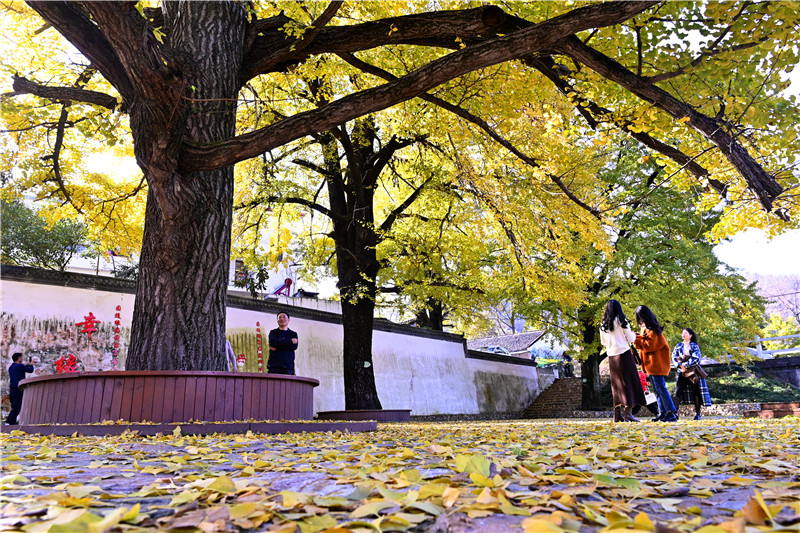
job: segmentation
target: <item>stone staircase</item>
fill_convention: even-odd
[[[522,418],[529,419],[558,418],[573,418],[575,410],[580,408],[581,400],[581,378],[561,378],[555,380],[553,384],[542,392],[522,414]]]
[[[793,402],[791,403],[767,403],[761,404],[760,410],[752,410],[744,411],[743,414],[746,417],[758,417],[767,419],[772,418],[780,418],[788,416],[800,416],[800,402]]]

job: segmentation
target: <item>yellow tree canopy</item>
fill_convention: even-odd
[[[233,165],[333,129],[364,116],[409,105],[417,98],[458,115],[464,124],[439,119],[440,111],[405,116],[389,127],[394,109],[381,121],[387,135],[407,133],[453,139],[452,166],[470,176],[470,185],[487,196],[500,194],[492,181],[525,175],[527,187],[569,199],[552,221],[542,214],[539,224],[551,224],[559,254],[573,254],[562,241],[586,216],[601,220],[610,205],[582,167],[605,145],[629,136],[646,145],[670,172],[665,184],[706,189],[700,206],[727,210],[717,230],[722,235],[750,224],[776,231],[796,223],[797,145],[796,101],[782,96],[787,74],[797,62],[798,12],[795,3],[558,2],[420,3],[398,2],[143,3],[117,2],[33,2],[4,4],[3,18],[15,52],[4,54],[4,163],[17,169],[4,184],[4,194],[12,196],[31,189],[38,198],[60,198],[97,220],[115,216],[109,209],[148,186],[138,299],[158,291],[164,298],[142,305],[135,316],[129,360],[139,368],[209,368],[221,366],[224,343],[224,300],[234,198]],[[88,179],[81,162],[95,147],[92,138],[104,145],[132,146],[144,177]],[[505,234],[509,221],[507,213],[493,216]],[[583,236],[600,235],[596,222],[589,223]],[[559,233],[561,220],[576,219]],[[320,82],[309,97],[308,81]]]

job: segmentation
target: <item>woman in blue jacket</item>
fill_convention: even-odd
[[[684,372],[690,367],[700,364],[701,354],[695,332],[690,328],[685,328],[682,332],[683,342],[676,345],[673,351],[672,358],[678,370],[678,376],[675,393],[675,403],[677,407],[683,402],[695,404],[695,420],[699,420],[702,405],[711,406],[712,402],[706,380],[701,377],[696,384],[684,376]]]

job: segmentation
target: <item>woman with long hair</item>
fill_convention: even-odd
[[[701,354],[696,334],[692,329],[687,327],[683,329],[682,334],[683,342],[676,345],[672,355],[672,359],[678,370],[678,375],[675,393],[675,400],[678,406],[683,402],[695,404],[695,420],[699,420],[702,405],[711,406],[712,402],[706,380],[702,377],[695,383],[684,375],[688,368],[700,364]]]
[[[635,311],[635,316],[637,323],[640,327],[640,334],[636,335],[634,344],[639,351],[644,372],[648,375],[657,398],[658,412],[657,421],[673,422],[678,420],[677,410],[666,387],[666,378],[671,369],[670,358],[670,349],[663,333],[663,328],[652,311],[646,305],[640,305]]]
[[[612,299],[607,302],[600,327],[600,339],[608,354],[614,409],[614,422],[633,422],[638,421],[632,414],[633,406],[646,404],[644,393],[639,379],[635,361],[630,346],[636,337],[632,330],[619,302]]]

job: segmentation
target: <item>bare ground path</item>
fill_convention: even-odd
[[[196,437],[176,433],[152,438],[129,433],[113,437],[54,437],[3,433],[0,485],[0,531],[249,531],[439,531],[443,532],[540,531],[700,531],[704,533],[773,530],[800,531],[800,420],[790,418],[775,420],[747,419],[703,420],[699,422],[616,424],[606,421],[526,421],[381,424],[375,433],[256,434]]]

